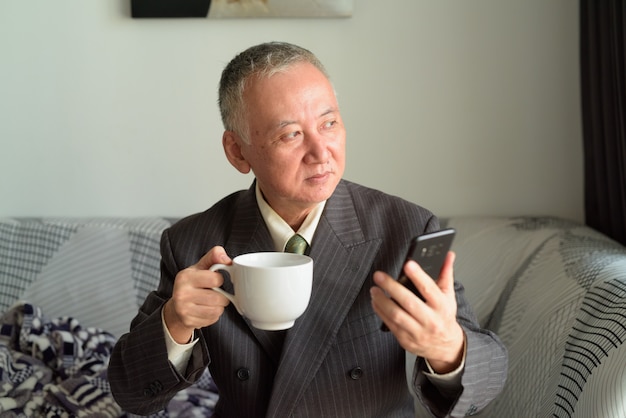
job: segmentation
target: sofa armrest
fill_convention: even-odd
[[[517,416],[521,410],[527,416],[586,416],[603,417],[626,416],[626,364],[624,344],[626,340],[626,248],[596,231],[577,223],[551,218],[522,218],[496,219],[494,225],[486,221],[483,228],[474,223],[468,239],[460,240],[456,249],[460,262],[455,268],[455,275],[462,281],[487,327],[495,331],[509,350],[509,377],[503,392],[485,411],[486,416]],[[459,220],[451,219],[447,226],[460,225],[460,238],[467,229]]]

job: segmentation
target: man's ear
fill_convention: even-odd
[[[241,149],[243,141],[235,132],[226,130],[223,134],[222,140],[224,151],[229,162],[240,172],[244,174],[249,173],[251,169],[250,165],[243,155]]]

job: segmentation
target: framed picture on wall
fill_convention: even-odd
[[[208,15],[209,18],[263,17],[348,17],[352,15],[353,0],[212,0]]]
[[[351,17],[353,8],[353,0],[131,0],[131,13],[133,18],[200,17],[206,17],[215,19],[224,18],[295,18],[318,17]]]

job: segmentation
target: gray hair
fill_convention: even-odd
[[[246,108],[243,98],[244,90],[249,79],[254,76],[267,78],[279,72],[284,71],[294,64],[305,62],[310,63],[318,69],[328,78],[328,74],[322,64],[312,52],[296,45],[282,42],[269,42],[250,47],[233,58],[224,69],[221,76],[219,87],[219,97],[218,102],[224,129],[236,132],[245,142],[249,143],[249,129],[246,119]]]

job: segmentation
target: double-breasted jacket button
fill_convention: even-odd
[[[356,380],[360,379],[363,375],[363,371],[362,368],[357,366],[351,370],[350,369],[349,375],[351,379]]]
[[[147,387],[145,388],[143,393],[145,397],[150,398],[154,397],[159,393],[161,392],[163,388],[162,384],[159,380],[155,380]]]
[[[237,370],[236,374],[238,379],[242,381],[248,380],[250,376],[250,370],[246,368],[241,368]]]

